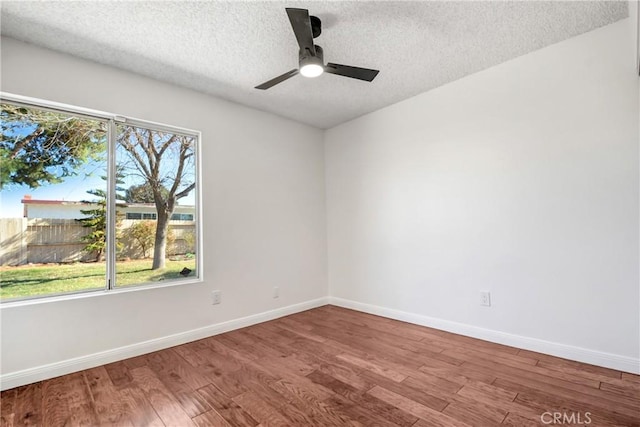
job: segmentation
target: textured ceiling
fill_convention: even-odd
[[[627,1],[546,2],[540,1],[431,2],[343,1],[302,2],[294,1],[115,2],[76,1],[72,2],[23,2],[1,1],[1,30],[4,35],[194,89],[322,128],[327,128],[548,45],[614,22],[628,16]],[[258,84],[297,67],[297,45],[285,12],[285,7],[307,8],[323,20],[323,34],[314,41],[325,49],[325,61],[379,69],[381,74],[371,83],[326,74],[314,79],[297,76],[267,91],[252,89]]]

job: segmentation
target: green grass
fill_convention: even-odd
[[[0,300],[33,296],[38,296],[71,292],[92,289],[105,289],[106,263],[93,263],[55,264],[32,265],[13,267],[0,267]],[[153,282],[164,281],[183,278],[179,273],[185,266],[193,271],[189,277],[195,277],[195,260],[173,261],[167,259],[165,268],[161,270],[151,270],[152,259],[117,262],[117,268],[116,279],[118,287]]]

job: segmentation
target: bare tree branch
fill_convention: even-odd
[[[195,187],[195,185],[197,184],[193,183],[191,184],[183,190],[178,193],[175,194],[175,199],[177,200],[187,196]]]

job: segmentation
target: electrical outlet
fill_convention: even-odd
[[[278,288],[277,286],[273,288],[273,298],[276,299],[274,298],[279,298],[279,286]]]
[[[221,302],[221,291],[219,290],[216,290],[212,291],[212,304],[215,305],[220,304]]]
[[[490,292],[486,291],[481,291],[480,294],[480,304],[483,306],[491,306]]]

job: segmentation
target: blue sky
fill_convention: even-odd
[[[63,182],[59,184],[46,184],[35,189],[32,189],[26,185],[11,185],[0,191],[0,204],[1,208],[0,217],[6,218],[13,217],[22,217],[23,213],[23,205],[21,201],[27,193],[35,199],[77,201],[84,200],[92,200],[94,197],[86,193],[87,190],[101,188],[106,190],[106,182],[100,178],[100,172],[87,176],[83,174],[68,178]]]

